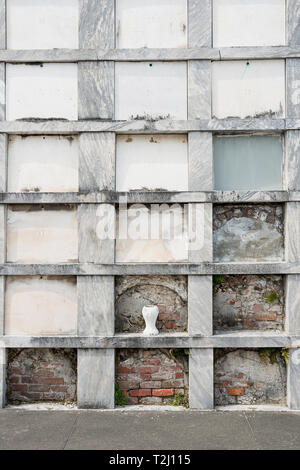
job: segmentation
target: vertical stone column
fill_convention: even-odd
[[[92,408],[96,409],[101,408],[114,408],[114,394],[115,372],[115,349],[78,349],[78,388],[77,392],[79,408]]]
[[[300,119],[300,59],[286,59],[286,113],[286,118],[293,118]]]
[[[4,408],[6,404],[6,371],[7,353],[6,349],[0,346],[0,408]]]
[[[212,43],[212,5],[211,7],[212,1],[210,0],[188,0],[188,44],[189,48],[211,47]]]
[[[114,16],[115,0],[80,0],[79,40],[79,49],[111,49],[115,47],[115,23]]]
[[[206,132],[190,132],[188,135],[188,157],[189,183],[189,191],[213,191],[213,150],[212,133]]]
[[[190,349],[189,362],[189,404],[190,408],[193,408],[206,410],[213,409],[214,403],[213,371],[213,351],[212,347],[207,349]]]
[[[194,263],[211,262],[213,257],[213,246],[212,215],[212,203],[191,203],[189,206],[189,219],[188,223],[189,229],[189,262]]]
[[[211,61],[207,60],[190,60],[188,63],[188,119],[211,119]]]
[[[213,315],[212,292],[212,276],[200,276],[197,275],[193,276],[188,276],[188,331],[190,336],[211,336],[213,333]]]
[[[298,0],[287,0],[287,22],[286,20],[288,36],[287,34],[288,45],[293,46],[300,45],[300,5]]]
[[[287,378],[287,399],[289,408],[295,410],[300,410],[300,392],[299,394],[300,386],[300,349],[289,349],[289,358]]]

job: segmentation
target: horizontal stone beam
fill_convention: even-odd
[[[251,119],[216,119],[178,120],[180,121],[166,119],[160,120],[149,120],[139,119],[128,121],[96,120],[68,121],[69,120],[26,119],[14,121],[0,121],[0,133],[32,135],[37,134],[49,135],[58,134],[75,134],[91,132],[114,132],[118,134],[156,134],[160,133],[173,134],[181,134],[191,132],[223,132],[221,133],[241,132],[250,133],[258,131],[268,133],[276,131],[281,132],[287,130],[300,129],[300,120],[296,119],[274,119],[268,118],[262,119],[255,118]]]
[[[136,263],[108,264],[84,263],[56,264],[20,264],[10,263],[0,264],[0,275],[6,276],[11,275],[63,275],[102,275],[106,276],[123,275],[207,275],[223,274],[225,275],[242,274],[300,274],[300,262],[292,263],[285,262],[281,263],[224,263],[204,262],[199,264],[187,263]]]
[[[193,48],[169,48],[153,49],[149,48],[131,49],[60,49],[38,50],[0,50],[0,62],[16,63],[51,62],[70,62],[93,61],[172,61],[199,60],[210,60],[219,61],[245,59],[275,59],[296,58],[300,58],[300,48],[296,46],[263,46],[261,47],[236,47],[214,48],[205,47]]]
[[[6,192],[0,193],[0,204],[81,204],[106,203],[117,204],[126,198],[128,204],[133,203],[142,203],[146,204],[157,203],[204,203],[208,202],[217,203],[233,203],[296,202],[300,202],[300,191],[223,191],[202,191],[180,192],[164,192],[160,191],[156,192],[149,191],[149,192],[138,191],[130,192],[100,191],[98,192],[89,192],[79,193],[75,192],[67,193],[44,192],[33,193],[8,193]]]
[[[103,349],[107,348],[111,349],[120,348],[236,348],[242,348],[291,347],[295,348],[300,347],[300,336],[289,336],[277,334],[271,334],[257,333],[252,335],[243,333],[237,333],[233,334],[221,334],[207,337],[195,336],[189,336],[186,334],[159,334],[158,336],[146,337],[141,334],[121,334],[113,336],[64,336],[36,336],[32,337],[28,336],[0,336],[0,341],[5,348],[98,348]]]

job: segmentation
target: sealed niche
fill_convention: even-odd
[[[77,136],[26,136],[15,135],[9,136],[8,143],[8,186],[7,188],[9,192],[67,192],[78,191],[78,140]]]
[[[189,246],[188,237],[188,212],[183,205],[175,204],[171,205],[157,204],[147,205],[139,204],[135,204],[128,207],[128,209],[118,211],[117,218],[116,262],[183,262],[188,260],[188,250]]]
[[[37,205],[14,205],[8,206],[7,213],[7,261],[17,263],[46,263],[77,262],[78,256],[78,240],[77,217],[77,209],[71,205],[47,205],[43,206]]]
[[[284,241],[283,232],[284,228],[283,221],[283,206],[280,204],[229,204],[227,205],[215,205],[213,212],[213,232],[214,260],[221,262],[237,262],[242,261],[246,262],[277,261],[282,261],[284,252],[283,247]]]
[[[29,119],[59,119],[78,120],[78,89],[77,64],[55,63],[39,64],[6,64],[6,120]]]
[[[77,296],[76,277],[68,276],[10,276],[6,277],[5,294],[5,335],[77,335]]]
[[[187,276],[117,276],[115,285],[116,301],[115,328],[116,332],[142,332],[146,326],[142,314],[142,310],[145,305],[158,305],[159,313],[156,325],[157,329],[161,332],[171,333],[177,331],[187,331],[187,323],[188,319],[187,306]]]
[[[287,371],[286,363],[280,348],[262,348],[258,349],[215,349],[214,374],[215,406],[233,405],[286,405],[287,400],[286,395]]]
[[[213,302],[213,320],[215,332],[247,330],[276,331],[283,331],[284,327],[284,285],[283,276],[277,275],[238,275],[226,276],[218,275],[214,277]]]
[[[278,135],[268,135],[248,136],[218,136],[214,137],[213,146],[214,172],[214,188],[217,190],[275,190],[282,189],[283,146],[282,137]]]
[[[120,135],[117,137],[116,156],[116,187],[117,191],[129,191],[133,190],[150,191],[188,191],[188,144],[186,135]]]
[[[245,46],[277,46],[285,44],[285,18],[286,0],[213,0],[213,47],[220,47]]]
[[[121,349],[116,351],[116,386],[115,405],[129,405],[140,404],[155,405],[174,404],[188,406],[188,359],[189,351],[181,349]]]
[[[115,62],[115,119],[119,120],[138,119],[187,119],[187,64],[183,62]]]
[[[277,118],[285,116],[285,60],[238,60],[236,61],[212,62],[212,113],[214,117],[219,119],[228,118]]]
[[[75,404],[77,397],[77,349],[50,349],[46,348],[36,349],[27,348],[29,349],[9,349],[8,354],[7,377],[7,400],[9,404],[14,404],[42,402],[54,402]]]
[[[7,0],[6,4],[7,32],[7,49],[42,49],[65,48],[71,48],[78,49],[79,0]]]
[[[116,0],[116,7],[117,43],[117,48],[140,48],[144,47],[153,48],[172,48],[187,47],[187,0],[147,0],[146,3],[139,0]]]

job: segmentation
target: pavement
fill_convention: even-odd
[[[54,450],[58,449],[107,450],[247,450],[300,450],[300,413],[291,412],[217,411],[199,411],[179,410],[175,411],[101,410],[42,410],[4,409],[0,412],[0,450]]]

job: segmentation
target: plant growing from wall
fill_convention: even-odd
[[[258,352],[259,356],[263,363],[268,361],[272,364],[276,363],[278,358],[277,354],[280,353],[280,356],[284,359],[285,363],[289,363],[289,352],[287,348],[280,348],[282,349],[276,348],[262,348],[258,350]]]
[[[275,302],[276,300],[280,300],[280,295],[277,294],[276,291],[272,291],[266,298],[266,302],[271,303]]]
[[[190,354],[189,349],[175,348],[173,348],[169,350],[169,358],[172,359],[175,357],[182,356],[188,356]]]
[[[215,284],[220,284],[224,281],[225,277],[224,275],[214,275],[213,278]]]
[[[118,384],[115,384],[115,405],[124,407],[127,403],[128,405],[129,400],[123,393]]]
[[[183,396],[179,393],[177,393],[173,398],[169,398],[169,401],[172,406],[182,406],[186,408],[189,408],[189,398],[187,393],[186,392]]]

